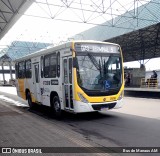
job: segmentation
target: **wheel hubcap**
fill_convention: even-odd
[[[60,105],[58,101],[57,100],[54,104],[55,111],[58,112],[60,111]]]

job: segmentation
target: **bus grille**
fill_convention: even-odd
[[[97,104],[99,105],[95,104],[97,105],[92,105],[92,108],[95,110],[101,110],[102,108],[106,108],[111,109],[115,107],[116,103],[115,101],[114,103],[106,104]]]

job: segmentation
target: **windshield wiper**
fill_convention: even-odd
[[[98,63],[94,56],[88,53],[89,54],[87,54],[90,59],[94,65],[97,69],[97,70],[101,71],[101,67],[100,63]]]

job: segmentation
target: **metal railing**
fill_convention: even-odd
[[[145,78],[142,78],[141,81],[141,87],[144,88],[158,88],[158,80],[156,78],[152,78],[145,80]]]

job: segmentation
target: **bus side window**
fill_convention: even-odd
[[[49,64],[50,59],[48,58],[51,56],[45,56],[44,59],[44,77],[47,78],[49,77],[49,68],[50,62]]]
[[[72,83],[72,58],[69,58],[69,83]]]
[[[64,72],[64,83],[68,83],[68,77],[67,64],[67,59],[65,59],[63,60]]]
[[[49,69],[50,76],[48,77],[55,78],[56,76],[56,69],[57,61],[56,54],[52,54],[50,57],[50,71]]]
[[[60,77],[60,52],[58,52],[57,55],[57,77]]]
[[[40,80],[39,75],[39,65],[35,65],[34,67],[35,67],[34,71],[35,69],[35,75],[36,83],[39,83]]]
[[[27,60],[26,63],[26,78],[31,78],[32,76],[31,64],[31,60]]]
[[[44,60],[42,55],[41,57],[41,78],[43,78],[44,72],[44,62],[43,64]]]
[[[18,78],[25,78],[25,62],[23,61],[24,62],[19,62],[18,65]]]

